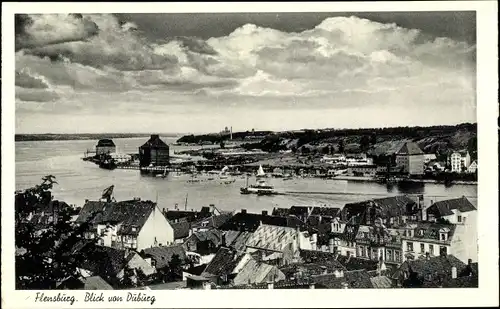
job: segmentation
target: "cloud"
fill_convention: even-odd
[[[35,102],[46,102],[55,101],[59,99],[59,95],[55,92],[50,90],[37,88],[28,88],[16,87],[15,93],[17,98],[22,101]]]
[[[99,29],[95,23],[87,18],[83,18],[82,14],[39,14],[35,15],[15,14],[16,47],[16,51],[25,48],[43,47],[47,45],[68,42],[85,40],[97,34]]]
[[[113,15],[103,14],[98,15],[50,15],[19,17],[19,37],[36,36],[45,43],[16,52],[16,66],[20,73],[23,68],[29,69],[26,74],[16,78],[16,85],[26,88],[47,85],[52,92],[64,99],[90,93],[124,93],[133,90],[142,94],[137,98],[148,104],[159,101],[168,106],[170,100],[164,99],[166,94],[187,104],[200,104],[218,102],[228,97],[236,104],[248,104],[250,98],[278,106],[287,100],[308,108],[382,104],[385,100],[392,104],[406,104],[405,93],[409,92],[418,97],[418,93],[436,92],[439,88],[450,97],[434,95],[425,98],[440,104],[445,101],[458,102],[475,94],[475,46],[445,38],[432,37],[417,29],[406,29],[393,24],[385,24],[355,17],[335,17],[326,19],[314,28],[291,33],[249,24],[239,27],[227,36],[204,39],[188,37],[168,37],[151,43],[137,25],[131,22],[121,22]],[[37,93],[23,91],[21,96],[32,97]],[[92,35],[84,29],[100,29]],[[74,38],[63,42],[57,43],[60,38]],[[53,97],[41,92],[44,99]]]

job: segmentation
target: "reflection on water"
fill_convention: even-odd
[[[113,184],[115,185],[115,196],[117,200],[139,197],[144,199],[157,200],[161,208],[173,208],[175,204],[184,205],[188,193],[188,209],[199,208],[204,205],[213,204],[224,210],[246,209],[252,211],[271,210],[275,207],[289,207],[293,205],[324,205],[340,207],[346,203],[372,198],[396,195],[404,193],[413,194],[423,194],[430,199],[437,200],[465,195],[477,206],[477,186],[469,185],[454,185],[449,187],[439,184],[408,183],[388,185],[371,182],[354,182],[338,180],[312,179],[296,179],[285,181],[281,179],[268,179],[268,182],[279,190],[295,192],[321,192],[314,194],[292,194],[272,196],[241,195],[238,189],[246,184],[246,178],[237,178],[234,183],[226,184],[213,180],[204,179],[195,183],[187,183],[190,177],[186,175],[169,175],[165,178],[142,176],[138,171],[128,170],[110,170],[99,169],[96,165],[80,160],[85,150],[93,148],[97,141],[84,141],[16,142],[16,189],[21,189],[38,184],[43,176],[49,174],[55,175],[59,184],[54,189],[54,197],[81,206],[85,199],[98,199],[103,189]],[[134,153],[145,140],[144,138],[114,139],[118,152]],[[189,147],[171,146],[171,152]],[[172,144],[176,138],[162,138],[165,142]],[[249,179],[251,184],[256,179]]]

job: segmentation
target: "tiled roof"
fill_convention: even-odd
[[[457,267],[457,274],[463,272],[467,265],[451,254],[446,256],[431,257],[428,259],[424,258],[411,261],[405,261],[393,275],[392,278],[400,278],[402,274],[406,271],[418,274],[418,276],[425,279],[431,276],[435,280],[440,275],[451,278],[451,271],[452,267]]]
[[[222,229],[222,225],[223,227],[233,216],[234,215],[230,212],[224,212],[218,215],[213,215],[209,217],[207,217],[192,223],[192,227],[193,229],[202,228],[213,228]]]
[[[239,212],[233,216],[220,227],[223,230],[246,231],[250,232],[254,232],[259,227],[260,223],[269,225],[286,227],[287,226],[295,226],[304,224],[301,221],[294,217],[289,217],[273,216],[251,213],[243,213]]]
[[[241,260],[244,255],[242,254],[238,254],[235,250],[229,249],[231,248],[221,247],[202,273],[202,276],[214,276],[212,275],[219,276],[228,275],[233,273],[234,269],[238,264]]]
[[[246,243],[253,233],[249,232],[231,231],[225,231],[226,242],[226,246],[231,247],[238,251],[244,251],[246,248]]]
[[[465,197],[460,197],[462,198],[450,199],[436,202],[430,206],[427,210],[427,212],[439,217],[453,215],[452,209],[453,210],[455,209],[461,212],[475,211],[476,209],[472,203]]]
[[[300,250],[300,258],[306,263],[315,263],[319,265],[328,265],[334,267],[338,269],[342,269],[346,270],[345,266],[337,260],[337,255],[332,253],[312,250]]]
[[[174,222],[181,219],[185,219],[190,222],[198,220],[207,217],[211,216],[213,214],[210,212],[192,211],[174,210],[167,210],[164,212],[165,216],[169,221]]]
[[[99,213],[94,218],[93,222],[96,224],[111,223],[122,223],[119,232],[121,234],[126,234],[137,235],[149,217],[149,216],[156,206],[156,204],[150,201],[130,200],[132,201],[126,201],[106,203],[93,201],[88,201],[83,207],[77,220],[77,222],[85,222],[94,213]]]
[[[191,223],[186,221],[181,221],[183,222],[174,223],[170,223],[173,229],[174,233],[174,239],[181,239],[185,238],[189,236],[189,232],[191,225]]]
[[[274,208],[272,214],[272,216],[280,216],[285,217],[289,215],[290,213],[290,209],[288,208]]]
[[[338,278],[333,274],[323,275],[314,277],[313,280],[319,287],[332,288],[339,289],[344,288],[344,284],[347,284],[347,288],[352,289],[361,289],[374,288],[370,279],[371,278],[366,270],[356,270],[354,271],[350,271],[344,272],[344,276]]]
[[[98,275],[104,278],[112,277],[119,273],[125,266],[129,257],[134,252],[127,253],[127,251],[103,246],[86,246],[81,248],[77,254],[81,254],[83,258],[83,263],[80,267],[86,270],[91,271],[94,275]]]
[[[412,142],[407,142],[403,144],[403,145],[396,153],[396,154],[403,155],[418,155],[422,154],[423,156],[424,152],[421,149],[416,143]]]
[[[366,210],[371,206],[383,217],[396,217],[398,216],[414,214],[416,208],[416,204],[414,200],[404,195],[397,196],[368,200],[360,202],[346,204],[342,211],[343,220],[350,220],[354,217],[357,216],[363,221]],[[365,222],[358,222],[359,224]]]
[[[83,290],[113,290],[112,286],[107,283],[104,279],[99,276],[93,276],[91,277],[83,278],[82,281],[84,284]]]
[[[150,257],[156,261],[156,268],[159,269],[164,267],[168,265],[172,259],[173,255],[177,255],[181,261],[185,261],[187,258],[185,249],[181,246],[163,246],[161,247],[157,247],[147,248],[143,250],[146,257]]]
[[[193,234],[188,238],[191,239],[197,239],[197,241],[202,242],[209,241],[213,243],[216,247],[220,245],[221,245],[223,233],[222,231],[215,229],[210,229],[210,230],[198,232],[193,232]]]
[[[186,288],[186,281],[174,281],[176,282],[172,282],[157,284],[146,286],[151,290],[171,290],[182,289]]]
[[[340,208],[330,207],[314,207],[311,213],[311,216],[322,216],[335,217],[339,214]]]
[[[250,247],[281,252],[287,247],[295,242],[298,246],[298,239],[299,235],[296,229],[287,227],[280,226],[276,226],[263,224],[257,228],[253,234],[248,240],[246,244],[249,248]]]
[[[385,276],[378,276],[374,277],[371,277],[370,280],[374,288],[392,288],[392,281],[389,277]]]
[[[150,139],[144,144],[139,148],[152,148],[169,149],[169,147],[166,143],[162,141],[158,135],[151,135]]]
[[[367,271],[376,270],[378,266],[378,261],[371,260],[354,257],[351,256],[349,257],[342,255],[338,255],[337,259],[341,264],[345,266],[348,271],[359,270],[363,269]]]
[[[284,274],[283,274],[274,266],[265,263],[259,262],[251,258],[239,271],[234,280],[234,284],[237,285],[247,284],[260,283],[264,282],[267,278],[272,277],[276,280],[280,278],[284,278]]]

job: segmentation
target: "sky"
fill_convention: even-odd
[[[16,133],[101,133],[105,132],[184,133],[217,132],[232,125],[233,131],[256,130],[287,130],[307,128],[350,128],[453,124],[476,121],[476,30],[474,12],[407,12],[329,13],[136,14],[68,14],[16,15],[15,63],[16,67]]]

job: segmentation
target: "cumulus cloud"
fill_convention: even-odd
[[[185,95],[193,94],[219,97],[224,95],[252,97],[315,97],[326,100],[332,104],[343,104],[330,98],[342,95],[346,98],[354,98],[356,94],[393,93],[390,98],[401,98],[401,93],[411,88],[416,92],[435,91],[436,87],[445,87],[451,94],[456,89],[473,93],[475,46],[445,38],[434,38],[416,29],[408,29],[392,24],[385,24],[355,17],[340,17],[328,18],[313,28],[298,33],[290,33],[249,24],[236,28],[230,35],[205,39],[186,37],[166,37],[163,41],[149,42],[133,22],[122,22],[112,15],[96,15],[53,15],[31,16],[20,18],[19,37],[37,37],[39,42],[16,54],[16,68],[29,68],[30,75],[16,77],[16,85],[29,88],[35,85],[42,86],[44,80],[57,90],[59,86],[68,87],[75,91],[98,91],[123,92],[135,89],[151,96],[156,95],[152,91],[177,91]]]
[[[38,14],[34,15],[18,14],[15,17],[16,42],[16,50],[27,48],[41,47],[47,45],[75,41],[81,41],[91,37],[98,33],[98,27],[94,22],[87,18],[83,18],[82,14]]]

